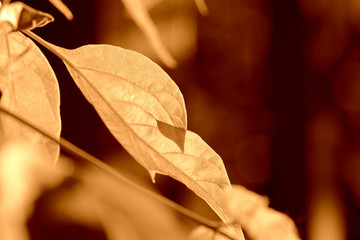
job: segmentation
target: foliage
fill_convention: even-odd
[[[244,239],[241,226],[255,239],[279,239],[279,235],[286,239],[298,239],[294,225],[289,218],[268,208],[265,199],[238,186],[232,191],[225,167],[221,159],[197,134],[187,130],[187,116],[183,96],[174,81],[157,65],[141,54],[115,46],[105,45],[88,45],[71,50],[50,44],[28,30],[43,26],[54,20],[49,14],[35,10],[20,2],[4,4],[0,10],[0,67],[1,109],[17,115],[41,129],[41,133],[8,115],[4,114],[0,115],[1,137],[4,148],[0,161],[2,163],[0,208],[1,216],[7,217],[14,213],[18,218],[5,224],[9,219],[0,219],[1,228],[10,229],[11,233],[1,230],[0,239],[9,239],[12,234],[16,240],[26,239],[25,222],[33,202],[41,193],[43,178],[42,172],[52,171],[49,164],[57,163],[59,156],[60,131],[59,88],[54,72],[39,48],[27,37],[19,32],[22,31],[62,59],[75,82],[85,97],[93,106],[109,130],[118,141],[149,173],[154,182],[156,173],[168,175],[182,183],[207,202],[223,221],[228,228],[221,227],[216,231],[226,233],[236,239]],[[176,62],[162,45],[155,27],[140,0],[133,1],[122,0],[134,20],[143,31],[162,60],[170,67],[175,67]],[[99,214],[99,218],[109,239],[116,239],[119,233],[111,226],[112,222],[111,218],[117,219],[125,216],[110,215],[109,210],[104,208],[102,194],[94,193],[88,189],[88,194]],[[5,154],[9,150],[4,143],[20,140],[33,144],[30,151],[28,146],[16,145],[19,150],[29,154],[21,155]],[[71,173],[71,167],[64,167],[59,175],[48,177],[57,183]],[[72,18],[71,12],[59,1],[52,1],[68,18]],[[7,196],[17,196],[23,200],[19,202],[14,201],[10,208],[6,206],[11,201]],[[206,15],[207,9],[203,1],[195,1],[201,11]],[[191,239],[204,239],[204,235],[194,232]],[[18,187],[17,195],[11,193],[11,184]],[[107,182],[111,189],[117,187]],[[212,233],[206,235],[211,238]],[[16,237],[15,233],[21,233]]]

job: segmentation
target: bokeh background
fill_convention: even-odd
[[[360,239],[360,53],[359,30],[360,2],[356,0],[229,0],[223,1],[207,0],[209,15],[201,16],[192,0],[145,0],[151,15],[161,34],[163,42],[179,63],[177,69],[169,69],[159,61],[142,33],[126,12],[120,0],[83,0],[63,1],[74,13],[74,20],[69,22],[47,1],[28,1],[27,5],[50,13],[56,18],[55,22],[35,32],[50,42],[66,48],[75,48],[85,44],[98,43],[111,44],[141,52],[160,64],[178,85],[183,93],[188,113],[189,129],[197,133],[223,158],[231,183],[244,185],[251,190],[269,196],[270,206],[293,217],[303,239],[324,240]],[[49,56],[60,83],[63,127],[62,136],[92,154],[125,170],[130,177],[138,176],[146,182],[150,180],[146,172],[127,155],[106,129],[95,112],[82,96],[61,62],[45,51]],[[43,216],[44,212],[40,204],[31,222],[33,239],[55,239],[61,236],[67,239],[106,239],[100,230],[83,229],[79,226],[50,224]],[[209,208],[180,184],[168,178],[159,176],[155,188],[169,198],[207,217],[216,219]]]

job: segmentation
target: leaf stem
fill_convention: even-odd
[[[228,238],[233,239],[232,237],[225,233],[219,230],[219,228],[223,223],[221,222],[213,221],[203,217],[176,203],[168,199],[133,182],[121,174],[113,168],[99,159],[95,157],[73,144],[62,137],[58,138],[54,136],[47,131],[16,114],[10,110],[5,107],[0,105],[0,111],[12,117],[35,130],[53,141],[59,144],[62,150],[73,157],[90,163],[95,166],[99,169],[119,180],[124,183],[136,189],[146,195],[164,204],[173,209],[197,223],[203,225]]]

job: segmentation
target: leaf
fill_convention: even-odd
[[[72,171],[72,167],[69,163],[57,165],[57,168],[53,168],[49,162],[38,160],[43,157],[41,153],[37,151],[36,147],[26,140],[13,139],[9,141],[2,141],[0,148],[0,185],[1,189],[0,200],[0,239],[15,240],[25,240],[29,239],[26,225],[27,219],[31,213],[35,202],[45,188],[52,188],[56,186]]]
[[[73,15],[70,9],[60,0],[49,0],[49,2],[61,12],[68,20],[72,20],[73,19]]]
[[[194,0],[197,7],[200,13],[204,16],[208,15],[209,13],[209,11],[205,2],[205,0]]]
[[[46,129],[54,138],[59,138],[60,134],[61,125],[59,103],[60,105],[59,87],[54,73],[47,60],[38,47],[28,38],[18,32],[16,32],[0,38],[0,87],[2,95],[0,101],[0,105],[30,121],[36,125]],[[45,137],[31,128],[19,122],[13,118],[5,114],[0,114],[0,122],[1,130],[0,137],[4,139],[21,138],[29,140],[38,147],[43,154],[45,159],[53,163],[57,161],[59,153],[59,145],[51,140]]]
[[[250,237],[255,240],[300,240],[294,223],[290,217],[267,206],[269,203],[268,199],[255,193],[250,191],[243,187],[238,185],[233,185],[233,189],[228,191],[223,195],[225,207],[233,220],[239,223]]]
[[[72,66],[65,62],[70,72],[76,83],[90,103],[92,103],[114,135],[121,135],[129,131],[137,131],[137,137],[143,141],[142,136],[146,137],[153,131],[159,131],[158,126],[164,132],[168,132],[167,136],[171,138],[178,146],[178,148],[183,149],[185,132],[187,125],[187,120],[185,106],[182,94],[175,83],[171,79],[161,68],[149,59],[138,53],[118,47],[107,45],[87,45],[73,50],[69,50],[51,45],[60,53],[71,62]],[[126,138],[120,141],[124,146],[130,143],[130,139]],[[154,139],[150,141],[159,142]],[[144,126],[147,129],[140,129]],[[80,70],[80,74],[75,69]]]
[[[158,56],[160,60],[170,68],[175,68],[177,64],[176,60],[174,59],[164,45],[162,41],[159,33],[154,23],[151,19],[146,7],[142,2],[142,0],[122,0],[125,7],[135,22],[145,35],[153,49]]]
[[[150,60],[140,54],[109,45],[88,45],[72,50],[67,50],[45,42],[45,45],[63,59],[71,75],[86,98],[94,107],[112,134],[135,159],[148,170],[153,180],[156,173],[167,175],[181,182],[207,202],[226,223],[230,221],[220,201],[220,197],[224,190],[231,187],[222,159],[197,135],[190,131],[186,131],[186,113],[183,98],[177,86],[164,71]],[[184,135],[185,139],[181,143],[172,138]],[[243,239],[239,233],[239,239]],[[164,130],[168,134],[163,134]],[[184,143],[183,147],[179,146]]]
[[[166,137],[174,141],[180,148],[183,153],[184,150],[185,138],[186,130],[182,128],[173,126],[163,122],[157,120],[157,127],[162,134]]]
[[[70,188],[68,187],[60,194],[49,201],[50,212],[53,212],[55,216],[65,216],[77,225],[81,224],[103,229],[106,234],[108,240],[128,239],[135,240],[166,240],[170,239],[175,240],[181,240],[185,239],[187,229],[183,221],[178,217],[178,213],[169,208],[165,205],[150,196],[146,195],[129,185],[118,181],[111,176],[92,168],[84,168],[78,176],[81,180],[81,186],[76,185]],[[146,184],[146,188],[152,191],[157,191],[150,185]],[[116,160],[120,157],[124,156],[116,156]],[[142,181],[141,185],[145,185]]]
[[[33,28],[41,27],[55,20],[51,15],[34,9],[21,2],[13,2],[15,3],[6,4],[0,7],[0,36],[5,35],[13,31],[30,30],[35,29]]]

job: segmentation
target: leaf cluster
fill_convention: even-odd
[[[233,223],[236,210],[229,208],[229,201],[223,199],[225,193],[231,190],[231,184],[221,157],[195,133],[187,130],[187,116],[183,96],[176,84],[163,69],[146,57],[138,53],[115,46],[105,45],[88,45],[73,49],[66,49],[47,42],[29,30],[46,25],[54,19],[49,14],[38,11],[20,2],[5,3],[0,9],[0,84],[1,94],[0,107],[6,114],[0,114],[1,142],[10,142],[14,140],[29,143],[34,147],[36,153],[30,155],[29,166],[35,166],[40,161],[44,168],[50,164],[57,164],[59,158],[60,146],[67,148],[60,136],[61,126],[59,86],[53,70],[42,52],[31,39],[48,49],[63,61],[77,86],[87,100],[91,104],[115,138],[149,173],[154,182],[156,173],[170,176],[182,183],[207,202],[227,226],[227,230],[221,231],[223,235],[229,235],[236,239],[244,239],[240,225]],[[152,24],[140,0],[122,0],[134,20],[144,32],[160,57],[167,65],[174,67],[177,63],[162,46],[155,28]],[[68,147],[76,155],[93,163],[113,176],[118,176],[117,172],[109,166],[78,150]],[[52,1],[68,18],[72,18],[71,12],[59,1]],[[11,225],[21,227],[28,214],[19,214],[16,218]],[[9,209],[14,209],[20,204],[25,209],[35,197],[31,197],[21,203],[14,202]],[[201,1],[196,1],[201,11],[207,13],[206,5]],[[28,157],[15,155],[11,157],[21,162]],[[14,176],[4,175],[2,182],[9,182]],[[22,177],[31,174],[17,171],[15,166],[15,172]],[[26,192],[19,190],[19,196],[27,196]],[[18,121],[14,116],[21,116],[22,122]],[[7,163],[8,155],[0,161]],[[33,181],[35,185],[43,180]],[[227,199],[241,199],[235,196]],[[110,236],[113,229],[107,229]],[[62,174],[60,178],[65,178],[67,174]],[[217,229],[221,225],[209,227]],[[19,148],[28,149],[21,144]],[[12,211],[6,211],[7,217]],[[27,185],[20,183],[24,189]],[[244,190],[244,195],[250,194]],[[251,202],[246,200],[245,205]],[[101,212],[109,210],[100,209]],[[246,226],[241,220],[241,225]]]

